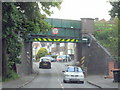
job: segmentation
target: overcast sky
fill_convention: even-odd
[[[53,9],[54,13],[54,14],[49,17],[54,18],[68,19],[79,20],[81,19],[79,18],[97,18],[102,19],[104,18],[105,20],[109,20],[110,18],[108,11],[111,10],[112,6],[108,3],[110,2],[106,2],[109,0],[63,0],[63,2],[61,6],[61,9],[59,10],[55,8]]]

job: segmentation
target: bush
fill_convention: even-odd
[[[12,80],[16,79],[20,77],[17,73],[12,70],[8,70],[8,73],[6,78],[2,78],[2,80],[3,82]]]
[[[40,48],[37,54],[36,58],[37,60],[40,59],[40,58],[46,56],[44,55],[48,55],[48,52],[46,48]]]

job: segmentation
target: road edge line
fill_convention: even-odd
[[[87,81],[88,83],[97,87],[101,89],[104,89],[102,87],[89,81]]]
[[[23,84],[19,86],[16,87],[19,87],[15,90],[17,90],[23,87],[31,82],[37,77],[39,73],[37,72],[35,76],[34,76],[32,80],[31,78],[31,80],[26,82]]]

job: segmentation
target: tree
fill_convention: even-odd
[[[26,43],[30,38],[31,33],[36,33],[41,32],[45,33],[53,27],[47,23],[44,19],[46,18],[46,15],[50,15],[53,13],[50,10],[51,7],[60,7],[60,4],[62,3],[56,2],[40,2],[39,5],[40,3],[42,7],[40,8],[38,4],[39,3],[33,2],[3,2],[2,5],[3,10],[2,11],[2,17],[3,15],[2,24],[3,24],[2,27],[3,30],[2,35],[2,47],[3,45],[2,53],[3,55],[2,62],[3,60],[2,64],[3,70],[2,70],[4,74],[3,73],[3,77],[7,77],[7,69],[11,69],[15,71],[16,73],[16,69],[15,65],[16,63],[20,63],[20,54],[22,45],[21,43],[23,39]],[[45,11],[45,14],[42,14],[41,11],[42,9],[44,13]],[[10,67],[7,67],[8,66]]]
[[[36,56],[37,60],[38,59],[45,56],[46,55],[48,55],[48,52],[46,48],[40,48]]]
[[[17,27],[18,27],[20,22],[21,22],[20,18],[20,14],[17,9],[15,5],[12,3],[3,3],[2,7],[3,5],[2,17],[3,15],[2,24],[3,24],[2,27],[3,31],[2,32],[2,48],[3,46],[2,53],[3,55],[2,62],[3,60],[2,65],[3,68],[2,69],[3,77],[7,77],[7,69],[12,69],[16,71],[15,64],[16,63],[20,61],[18,57],[20,54],[20,50],[21,50],[20,46],[21,46],[18,35],[18,31]],[[8,66],[10,67],[7,67]]]
[[[118,17],[118,60],[119,60],[119,62],[120,62],[120,47],[119,47],[120,46],[120,40],[119,39],[120,39],[120,1],[118,0],[117,1],[113,1],[114,2],[110,1],[110,3],[112,5],[112,9],[110,10],[110,16],[114,18],[114,17]],[[120,68],[120,65],[119,68]],[[120,63],[119,63],[120,64]]]
[[[120,20],[120,1],[118,0],[119,1],[114,0],[116,1],[110,1],[110,3],[112,6],[112,8],[109,12],[111,17],[116,17],[117,16]]]

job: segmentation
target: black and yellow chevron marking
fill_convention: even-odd
[[[85,61],[85,56],[83,56],[80,61],[81,61],[81,66],[84,65]]]
[[[47,38],[34,38],[34,41],[47,42],[79,42],[79,39],[63,39],[61,38],[57,39],[53,38],[55,39]]]

